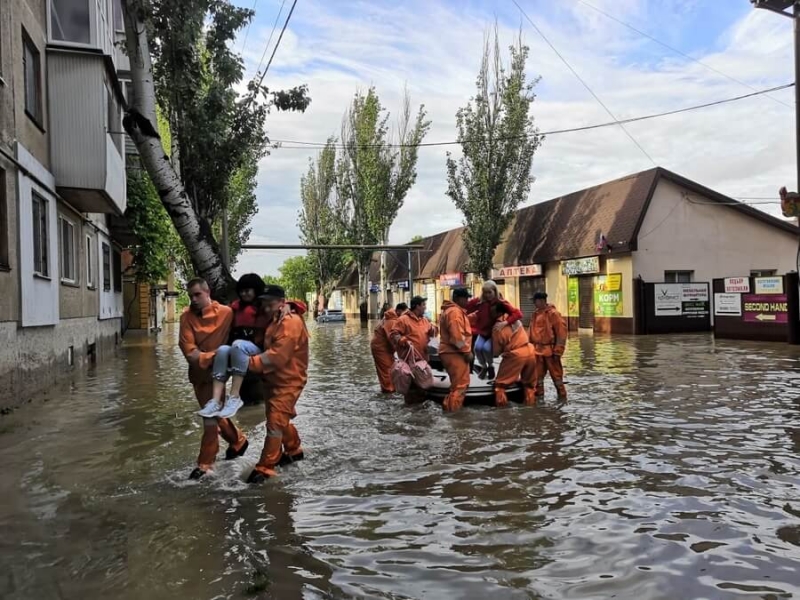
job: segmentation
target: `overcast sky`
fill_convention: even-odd
[[[610,117],[540,37],[511,0],[299,0],[264,84],[275,90],[307,83],[313,103],[304,114],[273,113],[266,123],[271,139],[319,142],[339,133],[341,118],[354,93],[373,84],[386,108],[397,115],[404,85],[408,86],[414,106],[424,102],[432,123],[427,142],[455,140],[455,112],[472,97],[484,36],[496,18],[500,22],[502,46],[509,45],[520,28],[530,51],[528,76],[541,77],[533,110],[538,128],[548,131],[610,121]],[[587,0],[593,5],[714,69],[677,54],[602,15],[579,0],[518,0],[519,4],[619,120],[738,96],[793,81],[791,20],[752,7],[747,0]],[[657,164],[733,197],[774,197],[780,185],[795,189],[793,89],[728,104],[629,125],[628,129]],[[617,126],[593,131],[549,136],[537,152],[533,166],[534,182],[527,205],[653,167],[652,163]],[[250,243],[298,243],[299,180],[318,149],[276,149],[261,163],[258,191],[259,211],[254,220]],[[462,218],[446,195],[445,152],[456,147],[420,148],[417,180],[391,230],[390,242],[402,244],[415,235],[428,235],[460,225]],[[256,0],[256,16],[245,42],[241,37],[248,74],[255,73],[283,0]],[[249,271],[273,275],[293,251],[251,251],[240,257],[237,274]],[[267,58],[293,1],[286,0]],[[779,203],[757,207],[779,215]],[[253,7],[253,0],[235,0],[237,4]]]

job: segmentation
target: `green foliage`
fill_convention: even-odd
[[[299,215],[298,221],[302,242],[308,245],[331,245],[348,243],[348,234],[344,221],[338,216],[342,213],[341,198],[336,192],[335,186],[336,182],[336,157],[335,138],[330,138],[316,160],[310,161],[309,170],[301,179],[301,196],[302,208]],[[315,291],[327,300],[337,283],[344,275],[353,258],[349,251],[333,250],[308,250],[308,257],[314,277]]]
[[[273,275],[263,275],[262,280],[268,285],[278,285],[282,287],[282,283],[281,278]]]
[[[534,153],[543,140],[529,112],[535,97],[532,90],[537,81],[526,82],[525,67],[529,49],[519,40],[510,47],[510,68],[507,74],[501,62],[498,33],[495,29],[494,44],[491,49],[487,38],[480,70],[476,83],[477,92],[468,105],[457,112],[458,139],[462,149],[462,157],[455,161],[449,152],[447,158],[448,195],[464,216],[464,241],[470,257],[470,270],[487,276],[493,266],[493,256],[520,203],[526,199],[532,182],[530,174]]]
[[[313,292],[315,288],[314,273],[312,265],[307,256],[299,256],[286,259],[280,269],[280,278],[281,284],[286,292],[288,298],[296,298],[305,301],[307,294]]]
[[[246,95],[240,96],[235,89],[243,83],[244,71],[242,57],[231,50],[237,33],[253,19],[254,11],[235,6],[227,0],[151,0],[149,14],[157,100],[168,122],[173,139],[164,141],[165,150],[173,149],[172,158],[198,217],[206,222],[219,240],[222,207],[228,207],[231,266],[250,233],[250,223],[257,210],[255,192],[258,161],[268,153],[269,142],[264,125],[271,109],[304,111],[310,102],[305,85],[273,93],[255,81],[248,82]]]
[[[422,243],[424,239],[422,235],[416,235],[411,239],[410,243],[413,244],[417,244]]]
[[[387,125],[389,115],[382,106],[375,90],[372,86],[366,94],[357,93],[342,125],[342,143],[344,148],[336,169],[336,186],[342,208],[339,215],[352,243],[370,245],[387,243],[390,228],[404,202],[405,197],[416,179],[416,166],[418,147],[430,127],[424,107],[420,106],[416,119],[411,127],[410,98],[405,94],[403,110],[398,128],[399,149],[391,146],[392,140]],[[373,252],[363,251],[356,254],[362,281],[362,295],[366,294],[366,275]]]

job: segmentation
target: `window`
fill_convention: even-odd
[[[667,283],[688,283],[692,282],[694,273],[693,271],[665,271],[664,282]]]
[[[48,262],[49,254],[48,231],[48,201],[36,193],[32,191],[33,240],[34,248],[34,273],[44,277],[49,277],[49,266]]]
[[[25,104],[25,110],[29,117],[32,119],[41,127],[43,123],[41,81],[41,76],[40,53],[27,33],[23,31],[23,61]]]
[[[59,231],[61,255],[60,257],[61,277],[62,282],[73,283],[77,283],[76,254],[76,227],[74,223],[61,215],[59,218]]]
[[[114,277],[113,287],[115,292],[122,292],[122,266],[121,255],[119,251],[115,250],[113,252],[113,279]]]
[[[85,244],[86,248],[86,271],[87,287],[91,289],[95,289],[95,278],[94,255],[93,249],[95,246],[94,238],[91,236],[86,236],[86,240]]]
[[[89,0],[50,0],[50,32],[52,40],[84,44],[90,44],[90,13]]]
[[[111,262],[110,247],[104,243],[102,245],[102,258],[103,280],[103,291],[111,291]]]
[[[113,17],[114,27],[116,31],[124,31],[123,10],[122,12],[121,0],[112,0],[113,4]]]
[[[8,226],[8,213],[6,191],[6,172],[0,168],[0,267],[9,267]]]
[[[750,277],[768,277],[777,275],[777,270],[771,269],[764,269],[760,270],[750,270]]]

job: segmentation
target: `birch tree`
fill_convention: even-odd
[[[348,228],[352,243],[362,245],[384,245],[388,243],[389,231],[410,189],[416,181],[416,166],[419,146],[430,127],[430,121],[426,120],[424,105],[420,106],[412,125],[411,104],[408,92],[404,94],[403,108],[397,126],[396,144],[387,124],[390,116],[382,106],[375,89],[371,86],[366,95],[357,93],[343,120],[342,129],[342,154],[337,164],[337,190],[339,195],[350,207]],[[369,299],[369,271],[373,253],[369,251],[356,252],[359,275],[359,287],[362,304]],[[385,253],[381,254],[380,304],[384,303],[386,284],[386,268]]]
[[[302,176],[300,185],[302,206],[298,219],[298,224],[303,244],[312,245],[333,245],[346,243],[348,239],[346,230],[347,216],[346,209],[336,191],[336,155],[335,138],[329,138],[325,146],[316,159],[312,160],[307,173]],[[319,310],[327,308],[329,298],[335,286],[345,273],[352,259],[351,253],[340,250],[315,249],[308,251],[308,258],[314,275],[316,298],[314,305],[314,318],[318,315]]]
[[[266,152],[268,141],[263,127],[271,106],[287,110],[304,110],[309,103],[304,85],[284,92],[272,92],[254,80],[249,83],[245,97],[239,97],[233,88],[243,81],[242,59],[228,50],[228,43],[253,16],[252,11],[235,7],[223,0],[121,0],[133,92],[123,124],[138,150],[141,161],[153,184],[188,253],[195,273],[208,281],[215,298],[226,299],[233,294],[233,279],[223,262],[213,229],[216,218],[234,191],[241,192],[241,182],[234,178],[239,172],[251,192],[255,184],[252,168]],[[170,118],[174,164],[163,150],[156,126],[156,107],[159,101]],[[245,232],[255,209],[252,192],[238,195],[248,206],[242,206],[240,229]],[[179,154],[181,163],[180,174],[176,168]],[[158,58],[154,71],[153,55]]]
[[[448,195],[463,215],[464,240],[470,259],[470,270],[488,279],[493,265],[493,256],[518,207],[527,197],[533,180],[530,175],[534,154],[544,138],[538,132],[530,109],[535,97],[532,89],[539,79],[527,82],[525,70],[529,49],[522,44],[521,36],[510,48],[510,64],[507,72],[500,55],[499,34],[495,26],[493,45],[487,37],[476,83],[477,93],[456,115],[458,134],[462,155],[457,161],[448,151],[447,158]]]

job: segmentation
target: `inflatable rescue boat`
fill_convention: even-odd
[[[431,400],[442,402],[449,392],[450,384],[449,378],[438,355],[439,341],[438,338],[431,340],[428,347],[429,362],[433,375],[434,385],[425,392]],[[470,384],[466,394],[465,404],[475,404],[494,405],[495,400],[494,391],[494,382],[479,379],[477,373],[472,373],[470,377]],[[509,400],[521,402],[523,394],[521,385],[517,383],[506,389]],[[499,369],[501,359],[497,357],[494,362],[495,370]]]

